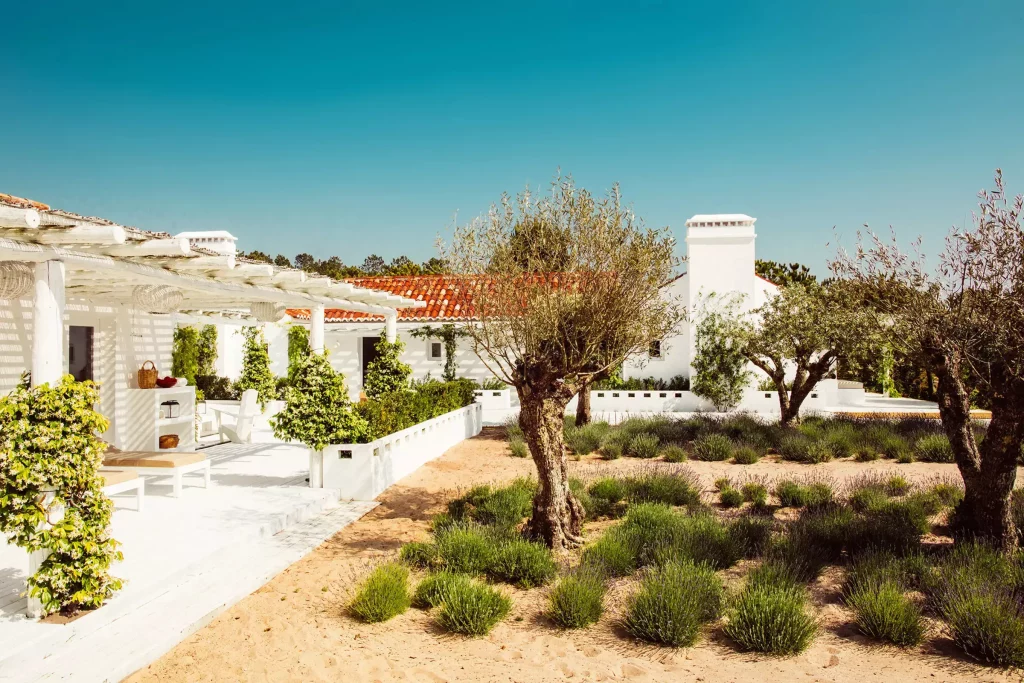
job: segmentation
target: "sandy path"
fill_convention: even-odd
[[[873,645],[853,632],[849,613],[836,602],[837,572],[826,574],[813,589],[822,631],[812,646],[799,657],[779,659],[737,653],[714,632],[691,649],[671,650],[643,646],[623,637],[614,620],[627,588],[615,586],[609,596],[610,611],[600,623],[584,632],[566,633],[551,626],[543,617],[545,590],[509,590],[516,604],[511,615],[484,639],[468,639],[447,635],[434,627],[428,614],[414,609],[384,624],[364,625],[345,615],[343,609],[355,585],[373,562],[392,555],[406,541],[427,538],[427,521],[458,488],[481,482],[498,482],[533,473],[532,461],[510,458],[504,442],[486,434],[462,444],[414,473],[380,497],[381,505],[186,640],[154,664],[130,676],[129,681],[508,681],[707,681],[831,681],[857,683],[868,681],[997,681],[1017,679],[999,670],[980,667],[959,657],[949,640],[936,633],[923,646],[906,651]],[[873,470],[898,470],[917,480],[956,472],[952,465],[837,462],[814,466],[762,462],[749,466],[709,463],[690,463],[709,485],[718,476],[758,475],[773,478],[789,473],[827,472],[838,480]],[[602,470],[636,467],[635,459],[609,463],[587,458],[571,465],[577,473],[588,477]]]

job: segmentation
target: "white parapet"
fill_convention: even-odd
[[[342,499],[359,500],[372,500],[390,486],[464,440],[480,433],[482,426],[482,406],[477,402],[366,444],[351,444],[331,445],[310,459],[310,484],[313,488],[317,482],[324,488],[337,489]]]

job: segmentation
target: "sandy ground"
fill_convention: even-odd
[[[470,639],[446,634],[433,625],[429,613],[414,609],[384,624],[364,625],[346,615],[344,608],[360,578],[376,563],[394,556],[403,542],[427,539],[428,521],[456,491],[476,483],[496,483],[534,472],[532,461],[509,457],[507,446],[496,434],[485,432],[410,475],[380,497],[381,505],[187,639],[155,663],[128,678],[133,683],[153,681],[566,681],[776,681],[989,681],[1020,680],[1014,675],[965,661],[936,624],[923,646],[906,650],[876,645],[856,634],[850,614],[838,601],[841,570],[830,570],[811,589],[822,632],[805,654],[785,659],[737,653],[714,628],[695,647],[677,650],[645,646],[629,639],[616,624],[629,583],[614,586],[608,596],[609,611],[598,625],[581,632],[562,632],[543,617],[547,589],[524,591],[505,587],[516,603],[510,616],[483,639]],[[954,465],[836,462],[814,466],[763,461],[747,467],[720,463],[690,463],[709,487],[718,476],[777,478],[786,474],[826,473],[840,480],[872,470],[898,471],[917,481],[955,473]],[[588,477],[605,470],[637,467],[636,460],[624,459],[609,463],[592,458],[571,463],[575,475]],[[743,566],[726,572],[726,582],[739,580]]]

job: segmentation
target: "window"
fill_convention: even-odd
[[[652,358],[662,358],[662,344],[661,340],[655,340],[650,343],[648,354]]]
[[[433,341],[429,343],[428,357],[432,360],[441,360],[443,357],[443,346],[441,342],[437,341]]]

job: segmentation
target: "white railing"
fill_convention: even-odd
[[[310,487],[339,489],[341,499],[372,500],[391,485],[442,454],[448,449],[466,439],[479,434],[482,428],[482,405],[475,403],[365,444],[349,444],[331,445],[319,452],[310,450]]]

